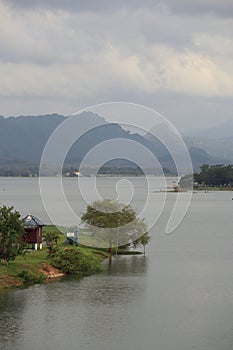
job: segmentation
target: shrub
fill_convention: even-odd
[[[79,248],[66,248],[62,249],[58,249],[54,254],[51,260],[52,265],[66,273],[71,274],[77,274],[81,276],[86,276],[101,271],[102,266],[101,263],[101,257],[85,251]]]
[[[38,284],[43,283],[44,279],[45,279],[43,275],[43,274],[38,275],[40,276],[35,275],[30,272],[26,270],[24,270],[18,274],[18,276],[23,282],[23,284],[29,285],[34,284]]]

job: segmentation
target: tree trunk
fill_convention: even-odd
[[[111,253],[112,253],[112,240],[109,240],[109,248],[108,252]]]
[[[112,263],[112,257],[109,257],[109,271],[111,271]]]

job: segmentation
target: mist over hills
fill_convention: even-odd
[[[229,121],[221,123],[218,125],[210,128],[188,133],[184,138],[185,141],[189,149],[195,147],[201,149],[207,153],[211,158],[215,158],[217,163],[224,164],[233,163],[233,120],[229,120]]]
[[[196,137],[198,138],[207,137],[211,139],[222,139],[233,138],[233,119],[226,121],[217,125],[211,127],[188,132],[187,135],[187,137]]]
[[[26,168],[30,166],[38,166],[40,161],[41,156],[47,141],[55,129],[65,120],[65,116],[57,114],[49,114],[51,115],[10,117],[6,118],[0,115],[0,168]],[[105,122],[103,118],[90,112],[83,112],[78,117],[77,127],[81,128],[84,126],[91,128],[93,124],[97,126],[80,137],[73,145],[69,151],[65,160],[65,164],[78,166],[87,152],[100,143],[112,139],[124,139],[136,142],[142,145],[153,153],[164,168],[166,168],[173,172],[175,171],[175,166],[170,154],[164,145],[156,138],[127,131],[117,124]],[[185,137],[185,141],[189,149],[194,168],[198,169],[201,164],[206,163],[210,164],[223,163],[228,163],[233,160],[232,150],[233,142],[233,121],[223,124],[218,128],[211,128],[208,133],[208,139],[202,135],[202,130],[197,137],[189,136]],[[129,162],[122,159],[109,161],[108,166],[129,166]],[[151,164],[147,164],[140,149],[136,150],[138,159],[142,159],[144,167],[151,167]],[[214,137],[220,136],[216,144]],[[226,134],[228,138],[220,138]],[[213,139],[209,138],[211,134]],[[111,144],[109,150],[111,153]]]

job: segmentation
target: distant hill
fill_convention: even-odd
[[[14,167],[14,165],[18,167],[30,164],[38,164],[47,141],[54,130],[64,121],[66,117],[56,114],[50,114],[52,115],[10,117],[8,118],[0,117],[0,165]],[[128,139],[142,144],[148,149],[152,151],[161,161],[164,166],[169,167],[174,170],[175,168],[173,161],[166,149],[159,141],[155,140],[153,142],[136,133],[131,133],[121,128],[118,124],[110,123],[106,123],[103,118],[90,112],[83,112],[78,117],[77,127],[82,128],[84,125],[90,128],[94,125],[99,124],[104,124],[91,130],[79,138],[73,145],[67,155],[65,160],[65,164],[75,165],[79,165],[86,153],[96,145],[104,141],[116,138]],[[115,165],[119,166],[128,166],[127,162],[119,160],[107,163],[111,166]],[[136,157],[142,158],[139,152]],[[151,164],[145,164],[145,166],[151,166]],[[111,145],[108,151],[111,152]]]
[[[222,164],[226,164],[233,163],[233,119],[228,121],[220,124],[216,126],[210,128],[197,131],[190,133],[184,137],[186,143],[188,148],[192,148],[192,147],[201,149],[207,153],[211,158],[210,164],[216,164],[217,163]],[[215,159],[215,163],[212,162]]]
[[[51,114],[53,115],[33,116],[25,116],[4,118],[2,115],[0,118],[0,162],[3,163],[15,161],[38,162],[40,159],[45,145],[49,137],[59,124],[63,121],[65,117],[57,114]]]
[[[219,124],[215,126],[209,128],[198,130],[191,132],[190,132],[186,135],[192,137],[196,137],[200,138],[203,137],[207,137],[210,139],[222,139],[233,138],[233,119],[232,119],[225,122]]]
[[[25,168],[38,166],[45,145],[53,131],[65,120],[65,116],[57,114],[49,114],[51,115],[33,116],[24,116],[4,118],[2,115],[0,118],[0,169],[6,168],[10,169],[15,168]],[[108,123],[101,117],[90,112],[83,112],[78,117],[77,128],[85,126],[90,128],[94,125],[99,124],[105,124],[91,130],[82,136],[71,148],[66,157],[65,164],[78,166],[87,152],[96,145],[104,141],[112,139],[125,139],[133,141],[143,145],[153,153],[164,168],[167,168],[171,172],[175,172],[175,166],[171,156],[165,146],[157,139],[148,135],[141,135],[127,131],[117,124],[113,123]],[[190,149],[190,153],[195,169],[198,169],[201,164],[206,163],[213,164],[224,159],[216,156],[199,145],[196,145],[190,137],[188,143]],[[119,159],[108,163],[108,166],[128,167],[132,167],[132,163]],[[144,167],[152,168],[153,166],[144,159],[143,153],[139,150],[135,151],[137,158],[142,160]],[[95,165],[95,159],[93,159],[91,166]],[[111,155],[111,144],[108,150]],[[161,132],[166,132],[166,130],[161,129]]]
[[[195,147],[190,147],[189,150],[190,156],[192,160],[193,166],[193,167],[197,172],[199,169],[200,165],[205,164],[214,165],[223,163],[223,159],[215,157],[213,154],[211,157],[211,155],[202,149]]]

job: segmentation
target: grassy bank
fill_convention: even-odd
[[[18,256],[14,261],[10,261],[7,266],[0,264],[0,289],[4,288],[13,287],[17,287],[22,286],[30,282],[33,283],[42,283],[45,279],[44,275],[40,269],[42,268],[42,263],[46,263],[46,258],[47,254],[46,249],[39,251],[33,251],[28,253],[24,256]]]
[[[42,250],[28,252],[25,256],[18,256],[14,261],[10,261],[7,266],[0,264],[0,290],[6,288],[21,287],[34,284],[45,283],[48,279],[53,278],[60,277],[65,274],[75,274],[81,277],[86,276],[101,271],[101,261],[108,255],[94,250],[78,247],[59,247],[58,253],[53,256],[55,257],[48,257],[48,253],[46,247]]]
[[[194,187],[195,192],[196,191],[233,191],[233,188],[232,187],[216,186],[211,186],[207,187],[203,186],[200,186],[196,188]]]
[[[109,248],[102,248],[100,247],[105,247],[108,242],[106,240],[102,240],[93,236],[86,234],[85,229],[81,229],[78,236],[79,238],[79,247],[94,251],[95,253],[99,253],[103,252],[104,256],[117,255],[115,254],[122,255],[137,255],[142,254],[142,252],[134,250],[130,250],[119,248],[113,247],[112,250],[111,254],[108,252]],[[66,228],[60,226],[59,228],[54,225],[47,225],[44,229],[44,233],[54,231],[52,232],[57,232],[59,235],[59,240],[58,244],[61,245],[63,244],[65,240]],[[71,230],[72,232],[72,227]]]
[[[102,260],[115,254],[122,255],[142,254],[141,252],[122,249],[113,248],[111,254],[109,253],[107,248],[99,248],[94,246],[101,243],[99,242],[95,242],[95,238],[89,237],[81,236],[79,247],[64,245],[65,237],[64,233],[61,233],[55,225],[49,225],[44,228],[44,235],[48,232],[56,232],[59,236],[57,245],[54,253],[49,257],[47,247],[45,247],[41,250],[33,251],[29,250],[23,255],[17,257],[14,261],[10,261],[7,266],[0,264],[0,290],[8,288],[21,287],[34,284],[43,283],[52,278],[60,277],[65,274],[75,274],[80,277],[90,275],[101,271],[102,267]],[[65,232],[64,228],[60,229]]]

